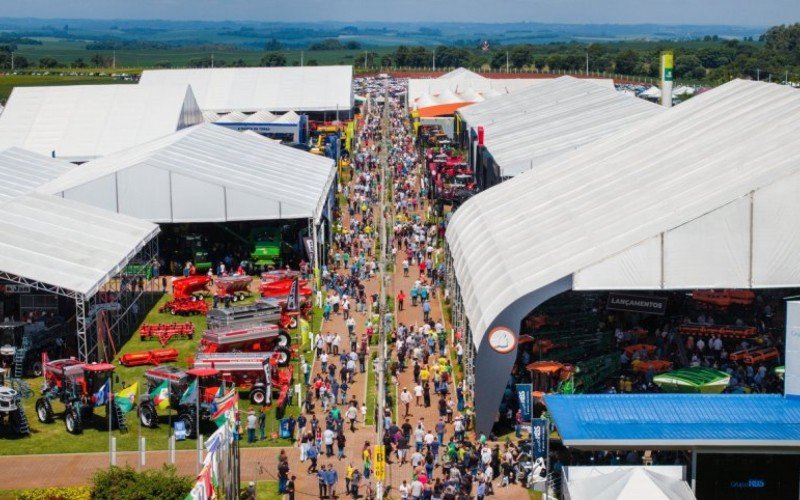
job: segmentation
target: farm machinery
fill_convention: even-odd
[[[292,252],[291,246],[283,240],[283,234],[286,227],[261,227],[253,229],[251,233],[250,238],[254,245],[254,249],[251,254],[251,258],[254,264],[257,268],[261,268],[280,265],[291,256]]]
[[[206,273],[212,266],[212,262],[208,252],[206,249],[207,243],[205,237],[200,234],[194,233],[189,233],[184,238],[184,244],[186,248],[186,252],[190,255],[190,259],[193,263],[198,273]]]
[[[5,358],[8,364],[12,369],[13,378],[20,378],[24,375],[29,374],[37,377],[42,375],[42,352],[51,355],[61,355],[69,332],[64,321],[59,318],[47,318],[47,320],[30,323],[18,322],[0,322],[0,358]]]
[[[80,434],[87,419],[91,418],[96,406],[109,406],[109,398],[112,398],[112,374],[115,366],[107,363],[84,363],[73,358],[50,361],[44,355],[43,370],[45,379],[42,388],[42,396],[35,403],[37,417],[41,423],[50,423],[54,420],[53,401],[59,401],[64,404],[64,420],[67,431],[73,434]],[[122,409],[111,399],[111,426],[122,430],[127,430]]]
[[[234,302],[243,300],[250,295],[249,287],[253,277],[244,275],[245,276],[225,276],[217,278],[215,281],[216,290],[215,297],[222,300],[230,300]]]
[[[160,402],[154,400],[150,394],[165,382],[168,388],[168,402],[166,406],[176,412],[176,420],[183,421],[188,437],[195,437],[198,423],[198,408],[200,421],[209,420],[214,414],[214,400],[218,393],[220,385],[219,371],[212,369],[193,368],[185,371],[173,366],[163,366],[145,370],[145,377],[148,394],[143,395],[139,404],[139,418],[142,425],[151,428],[158,427],[158,409]],[[197,399],[190,401],[185,401],[184,395],[195,381],[197,382]]]
[[[184,323],[174,323],[168,324],[164,323],[154,324],[148,324],[142,325],[139,332],[140,336],[140,340],[145,341],[156,337],[160,342],[163,347],[171,340],[176,337],[190,339],[192,339],[195,331],[194,323],[188,322]]]
[[[193,362],[193,368],[210,369],[215,369],[219,371],[224,382],[248,391],[251,403],[258,405],[269,405],[274,401],[279,408],[284,408],[288,401],[291,389],[292,375],[292,368],[286,366],[284,353],[280,351],[270,352],[223,353],[199,353]]]
[[[209,293],[209,288],[212,282],[211,278],[205,275],[195,275],[176,279],[173,282],[173,300],[167,302],[159,308],[159,312],[169,312],[174,315],[205,314],[208,310],[208,305],[203,298]]]
[[[27,418],[23,409],[20,396],[18,392],[9,387],[4,386],[0,386],[0,424],[7,419],[9,427],[14,434],[19,435],[25,435],[30,434],[30,430]]]
[[[204,333],[198,351],[200,353],[245,352],[263,352],[274,351],[279,354],[278,363],[282,366],[287,365],[291,356],[290,346],[291,338],[288,333],[277,325],[270,324],[239,327],[226,327],[218,329],[208,330]]]
[[[206,316],[208,328],[213,329],[238,325],[275,323],[283,329],[296,327],[298,312],[288,310],[285,303],[263,298],[250,305],[212,309]]]

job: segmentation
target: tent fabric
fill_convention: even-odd
[[[667,111],[664,107],[582,80],[566,77],[567,79],[553,80],[551,84],[534,87],[508,97],[495,99],[516,102],[513,110],[503,107],[504,116],[495,116],[484,123],[484,144],[499,168],[502,177],[512,177],[532,168],[543,161],[615,133],[620,130]]]
[[[275,123],[286,123],[293,124],[299,122],[300,118],[294,111],[289,111],[279,116],[272,121]]]
[[[0,203],[10,199],[33,191],[40,186],[54,179],[75,168],[74,164],[61,160],[52,158],[15,147],[11,147],[0,152]]]
[[[800,283],[800,261],[791,257],[800,251],[800,218],[789,214],[797,204],[790,190],[800,182],[800,123],[795,119],[800,110],[800,95],[793,89],[763,82],[734,80],[665,112],[599,140],[541,163],[534,169],[470,198],[452,217],[446,235],[464,307],[477,348],[489,326],[515,302],[566,278],[579,289],[607,289],[617,273],[627,272],[629,284],[651,289],[653,276],[659,275],[658,288],[690,288],[701,283],[705,287],[774,287]],[[626,252],[636,253],[636,247],[655,237],[671,243],[655,250],[660,259],[634,255],[591,275],[582,272]],[[720,223],[731,230],[731,239],[713,240],[716,231],[703,238],[703,231]],[[737,206],[703,218],[743,198],[752,206],[754,216],[741,218],[742,210]],[[705,268],[691,263],[698,255],[685,247],[695,237],[693,248],[706,244],[702,257]],[[754,245],[739,247],[742,231],[752,232]],[[626,270],[634,261],[646,264]],[[689,265],[696,273],[689,278],[686,274]],[[749,272],[740,271],[743,264],[751,268]],[[696,228],[679,228],[696,223]],[[722,266],[734,272],[724,274]]]
[[[85,161],[128,148],[203,122],[202,114],[188,85],[156,85],[147,88],[137,85],[118,84],[114,85],[87,85],[40,87],[15,87],[9,98],[6,109],[0,118],[0,149],[16,146],[49,156],[54,153],[56,157],[71,161]]]
[[[418,109],[420,117],[425,118],[444,116],[451,116],[460,108],[468,104],[463,102],[455,102],[457,103],[443,104],[438,104]]]
[[[337,172],[333,160],[212,124],[205,124],[190,128],[137,147],[87,163],[39,189],[44,192],[159,223],[250,221],[312,218],[319,220]]]
[[[159,228],[152,223],[41,193],[29,193],[8,200],[0,205],[3,216],[0,220],[0,271],[65,289],[88,297],[94,294],[112,277],[119,272],[142,247],[159,233]]]
[[[237,123],[245,121],[248,115],[238,111],[231,112],[221,115],[218,121],[220,123]]]
[[[275,121],[276,117],[274,114],[267,110],[260,110],[245,118],[244,121],[246,123],[269,123]]]
[[[212,123],[216,122],[220,120],[220,115],[212,111],[204,111],[202,114],[204,123]]]
[[[143,87],[164,84],[178,84],[191,85],[201,109],[220,113],[233,111],[252,112],[263,110],[278,112],[293,110],[300,112],[317,112],[338,110],[345,112],[353,108],[354,102],[352,87],[352,66],[305,66],[301,67],[264,67],[145,70],[142,74],[139,85]]]
[[[683,480],[661,474],[647,467],[642,466],[623,469],[585,479],[567,482],[568,500],[638,500],[642,499],[655,500],[692,500],[696,498],[688,484]]]
[[[581,448],[614,449],[651,449],[705,446],[778,447],[797,447],[800,443],[800,399],[774,394],[582,394],[578,395],[545,395],[545,403],[565,446]]]
[[[657,99],[661,97],[661,91],[659,87],[653,86],[639,94],[639,97],[649,98],[653,99]]]

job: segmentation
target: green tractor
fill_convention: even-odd
[[[251,256],[254,266],[258,269],[263,269],[271,266],[278,267],[283,265],[293,252],[291,245],[284,241],[283,234],[285,227],[266,226],[254,228],[251,232],[250,239],[254,245],[254,249]]]
[[[209,256],[209,252],[207,250],[207,240],[203,235],[196,233],[190,233],[185,236],[184,241],[187,253],[190,255],[190,259],[193,263],[198,274],[205,274],[210,268],[211,270],[213,264]]]

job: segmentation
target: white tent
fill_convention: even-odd
[[[289,111],[278,117],[273,120],[274,123],[287,123],[292,124],[298,122],[300,118],[294,111]]]
[[[446,234],[460,301],[477,351],[475,397],[479,429],[488,427],[495,413],[514,357],[495,355],[485,346],[488,330],[503,325],[516,333],[523,317],[543,301],[565,290],[605,290],[787,287],[800,285],[800,260],[793,257],[800,252],[800,171],[800,94],[793,89],[773,84],[736,80],[695,97],[677,107],[573,151],[558,156],[517,177],[472,197],[455,212]]]
[[[652,99],[660,99],[661,95],[661,91],[659,87],[653,86],[644,91],[639,94],[639,97],[643,98]]]
[[[87,85],[40,87],[17,87],[12,91],[6,109],[0,117],[0,149],[17,146],[42,154],[72,161],[84,161],[134,146],[204,121],[190,88],[186,85],[159,85],[146,88],[136,85],[119,84],[115,85]]]
[[[204,123],[213,123],[219,121],[220,117],[220,115],[212,111],[203,111],[202,114]]]
[[[336,171],[333,160],[210,124],[190,128],[137,147],[87,163],[39,189],[45,192],[159,223],[211,222],[313,218],[319,220],[329,196]]]
[[[276,117],[274,114],[267,110],[260,110],[247,117],[244,121],[246,123],[269,123],[275,121]]]
[[[238,111],[253,112],[264,109],[274,112],[293,110],[301,112],[341,111],[345,113],[353,108],[352,66],[305,66],[301,67],[271,67],[145,70],[138,85],[145,87],[164,84],[178,84],[191,85],[201,109],[222,112]]]
[[[87,296],[94,295],[100,287],[121,270],[136,253],[159,232],[158,226],[148,222],[41,193],[30,193],[4,201],[0,206],[3,215],[0,219],[0,272],[39,282]]]
[[[248,116],[243,113],[238,111],[234,111],[220,116],[217,122],[222,123],[236,123],[245,121]]]
[[[605,467],[601,469],[617,469],[604,471],[604,473],[581,479],[567,481],[565,500],[692,500],[696,498],[687,482],[679,477],[674,477],[656,472],[660,467],[653,468],[641,466],[635,467]]]
[[[664,107],[602,87],[590,82],[567,77],[569,80],[554,80],[551,85],[534,87],[495,101],[516,102],[516,106],[511,109],[503,105],[503,115],[492,114],[484,125],[485,147],[499,168],[501,177],[511,177],[536,167],[541,162],[584,145],[667,111]],[[518,99],[524,93],[524,99]]]
[[[13,147],[0,151],[0,203],[7,200],[33,191],[40,186],[60,176],[76,167],[74,164],[61,160],[48,157],[16,147]]]

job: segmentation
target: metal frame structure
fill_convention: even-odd
[[[109,279],[98,292],[90,296],[61,287],[0,271],[0,279],[22,285],[28,286],[32,289],[49,293],[74,300],[78,357],[81,361],[91,361],[97,350],[97,337],[89,334],[96,333],[96,314],[107,301],[102,300],[112,294],[120,305],[119,312],[111,322],[110,329],[117,344],[121,343],[123,335],[132,332],[137,324],[136,312],[140,310],[138,304],[143,297],[145,301],[155,301],[153,292],[159,290],[157,279],[143,279],[144,287],[130,286],[132,278],[137,280],[144,275],[125,272],[129,265],[146,265],[154,261],[158,254],[158,238],[152,238],[142,249],[121,266],[122,271]]]
[[[451,301],[452,325],[455,331],[460,331],[462,334],[460,342],[463,350],[463,357],[462,361],[464,374],[465,390],[464,394],[467,401],[472,401],[474,398],[474,384],[475,380],[474,365],[476,350],[473,342],[472,333],[468,320],[465,313],[460,287],[455,276],[455,272],[453,266],[453,261],[449,246],[446,242],[445,245],[445,277],[446,295],[449,296]]]

